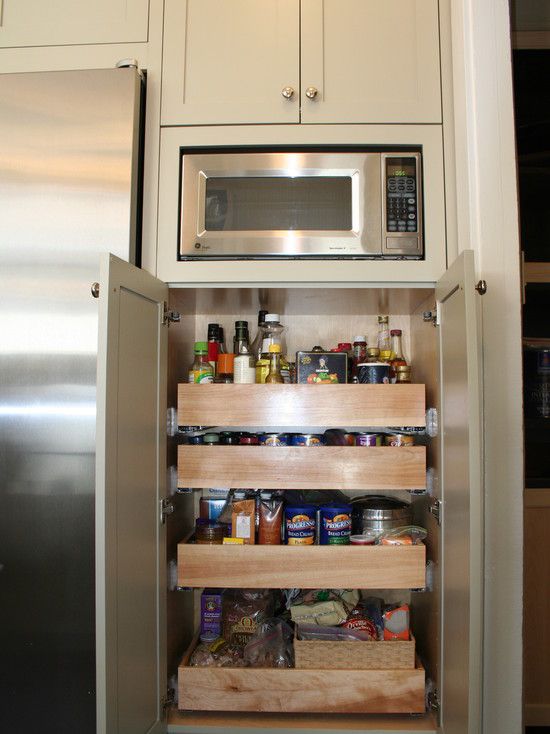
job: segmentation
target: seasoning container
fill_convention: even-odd
[[[389,363],[375,362],[368,362],[358,365],[358,379],[360,384],[385,384],[389,383],[389,375],[390,367]]]
[[[234,361],[235,355],[232,353],[221,353],[218,355],[217,368],[217,375],[215,379],[215,383],[221,383],[232,384],[234,380],[233,371],[234,373]]]
[[[355,446],[382,446],[382,437],[380,434],[358,433],[355,437]]]
[[[367,357],[365,361],[366,362],[379,362],[380,360],[380,350],[376,347],[370,347],[368,348],[367,349]]]
[[[366,533],[351,535],[350,538],[350,544],[353,545],[367,546],[374,545],[376,541],[377,535],[372,532],[364,532]]]
[[[396,379],[397,384],[411,383],[411,367],[408,365],[399,365],[395,367]]]
[[[415,441],[414,436],[405,434],[399,434],[397,433],[384,436],[384,442],[386,446],[400,447],[405,446],[415,446]]]
[[[241,352],[234,357],[234,371],[233,380],[235,384],[254,384],[256,381],[256,370],[254,356],[250,353]]]
[[[304,504],[300,506],[287,506],[285,509],[285,539],[287,545],[314,545],[316,532],[316,518],[317,508],[313,505]]]
[[[279,344],[271,344],[269,347],[269,371],[265,378],[265,384],[282,384],[284,381],[281,372],[281,348]]]
[[[218,544],[222,544],[226,529],[223,524],[212,520],[200,518],[196,520],[195,531],[195,544],[207,544],[211,545]]]
[[[215,446],[213,445],[218,445],[220,441],[220,437],[219,434],[215,433],[208,433],[203,435],[203,443],[206,445]]]
[[[350,543],[350,538],[352,526],[352,509],[351,505],[345,504],[329,504],[320,507],[319,518],[319,545],[346,545]]]
[[[386,315],[378,315],[378,347],[381,352],[385,350],[391,350],[390,338],[389,323],[389,317]]]
[[[188,378],[188,383],[205,384],[213,382],[214,369],[208,359],[208,352],[209,346],[207,342],[202,341],[194,343],[194,363],[189,367]]]

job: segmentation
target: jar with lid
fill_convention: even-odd
[[[225,536],[226,530],[225,526],[221,523],[211,520],[200,518],[196,520],[195,527],[195,544],[208,544],[212,545],[217,544],[223,544],[223,539]]]
[[[410,365],[399,365],[395,367],[396,377],[396,383],[399,384],[407,383],[411,383],[411,369]]]

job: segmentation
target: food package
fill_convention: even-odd
[[[191,656],[188,664],[193,667],[244,667],[248,665],[243,658],[243,652],[241,647],[227,644],[228,643],[220,637],[212,642],[202,642],[196,647]]]
[[[372,639],[371,635],[364,630],[358,629],[351,629],[344,627],[327,627],[315,625],[305,625],[301,624],[297,626],[297,639],[302,640],[327,641],[368,641]]]
[[[378,537],[378,544],[387,545],[414,545],[421,544],[427,536],[427,530],[419,526],[410,525],[393,528],[385,531]]]
[[[232,504],[232,537],[237,538],[243,538],[244,544],[255,544],[255,522],[256,504],[254,499],[244,499],[242,500],[234,500]]]
[[[246,664],[251,667],[266,668],[290,668],[294,666],[293,631],[289,624],[279,617],[275,617],[262,622],[244,649],[243,657]]]
[[[369,597],[360,601],[353,609],[344,623],[343,627],[350,630],[362,630],[368,635],[368,639],[375,641],[383,639],[383,631],[384,627],[382,613],[382,599],[375,597]]]
[[[345,604],[340,600],[330,600],[304,604],[298,604],[290,607],[291,618],[294,623],[301,624],[312,624],[326,626],[336,626],[341,624],[346,621],[348,615]]]
[[[275,595],[271,590],[259,589],[228,589],[223,592],[222,605],[222,636],[229,644],[236,644],[244,647],[250,640],[256,631],[257,627],[275,614]]]
[[[347,353],[315,352],[298,351],[296,354],[296,383],[319,384],[341,384],[347,382],[347,363],[348,357]]]
[[[410,640],[410,621],[409,623],[410,613],[409,606],[406,604],[388,606],[383,614],[384,626],[384,640]]]
[[[283,499],[281,495],[264,493],[260,494],[259,515],[258,543],[264,545],[281,545],[281,533],[283,514]]]

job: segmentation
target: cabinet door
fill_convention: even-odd
[[[34,46],[49,46],[139,42],[147,42],[149,0],[96,0],[92,2],[81,2],[81,0],[58,0],[54,3],[37,0],[0,0],[0,48]]]
[[[166,730],[161,700],[166,693],[166,582],[165,531],[159,520],[159,502],[164,493],[166,438],[166,374],[167,328],[163,324],[163,304],[167,299],[167,286],[147,273],[111,255],[104,255],[101,262],[97,391],[96,516],[96,624],[97,734],[158,734]]]
[[[439,51],[438,0],[302,0],[301,94],[302,123],[441,123],[440,65]],[[308,97],[308,90],[317,90],[313,98]]]
[[[437,284],[436,295],[439,322],[438,337],[440,364],[441,404],[440,428],[442,451],[441,472],[442,502],[442,518],[441,539],[443,588],[442,608],[443,630],[441,701],[441,721],[443,734],[477,734],[481,731],[480,712],[482,652],[483,504],[481,486],[481,457],[480,336],[479,297],[475,290],[474,256],[472,251],[464,251]]]
[[[299,123],[299,0],[194,0],[165,0],[162,113],[162,125],[197,124]]]

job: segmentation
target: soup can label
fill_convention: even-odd
[[[267,433],[259,435],[259,444],[267,446],[288,446],[288,435],[283,433]]]
[[[385,445],[388,446],[400,447],[401,446],[411,446],[415,445],[415,441],[414,436],[407,435],[403,434],[393,434],[385,436]]]
[[[292,446],[323,446],[323,439],[322,435],[318,434],[296,434],[292,436],[291,443]]]
[[[349,544],[350,540],[352,525],[352,509],[351,505],[328,505],[320,507],[320,545],[332,545]]]
[[[380,434],[360,433],[356,435],[356,446],[382,446],[382,438]]]
[[[285,535],[287,545],[313,545],[315,542],[316,520],[316,507],[311,505],[306,505],[302,506],[287,506],[285,509]]]
[[[358,365],[358,375],[359,383],[368,384],[385,384],[389,383],[389,377],[390,365],[387,363],[362,363]]]

